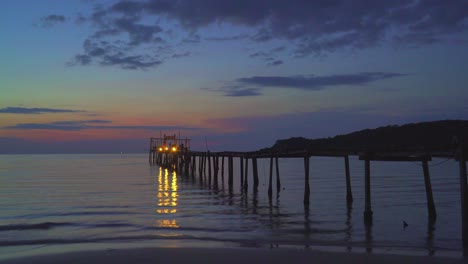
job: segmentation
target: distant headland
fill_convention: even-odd
[[[468,120],[443,120],[439,121],[413,123],[402,125],[392,125],[381,127],[374,129],[366,129],[343,135],[339,135],[327,138],[309,139],[302,137],[296,137],[277,140],[272,147],[260,150],[270,152],[283,151],[306,150],[329,149],[362,151],[369,150],[395,150],[414,149],[429,150],[454,146],[461,142],[468,144]]]

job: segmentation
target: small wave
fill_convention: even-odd
[[[145,240],[172,239],[198,239],[191,236],[179,235],[175,236],[153,235],[144,235],[142,236],[134,236],[114,237],[86,238],[64,239],[48,239],[26,240],[3,240],[5,241],[0,240],[0,246],[14,246],[37,245],[63,244],[90,243],[120,241],[141,241]]]
[[[181,231],[210,232],[210,233],[229,232],[243,233],[244,232],[251,232],[254,230],[252,229],[247,229],[249,228],[241,229],[232,229],[234,228],[226,229],[204,228],[190,227],[189,227],[180,227],[182,228],[178,228],[175,230]],[[174,230],[174,228],[169,227],[165,227],[145,226],[147,227],[142,227],[143,230]]]
[[[122,223],[104,223],[100,224],[81,224],[84,226],[90,227],[101,228],[124,227],[132,227],[136,228],[140,227],[140,226],[132,224]]]
[[[60,226],[69,226],[74,225],[73,223],[63,222],[42,222],[44,223],[30,224],[20,224],[8,225],[0,226],[0,231],[25,230],[45,230]]]
[[[139,212],[125,211],[74,211],[76,212],[71,211],[73,212],[51,213],[29,214],[4,217],[0,217],[0,218],[5,219],[14,219],[21,218],[32,219],[37,218],[52,217],[73,216],[86,216],[91,215],[89,216],[114,215],[136,215],[143,214]]]
[[[88,205],[86,206],[78,206],[74,208],[87,209],[112,209],[127,208],[131,208],[135,206],[125,205]]]

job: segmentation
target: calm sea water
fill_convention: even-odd
[[[363,182],[364,164],[355,157],[350,159],[354,204],[349,211],[346,206],[344,160],[340,158],[310,158],[311,203],[308,211],[303,207],[304,169],[302,159],[280,159],[281,192],[270,202],[267,196],[269,160],[259,160],[260,187],[256,195],[252,189],[252,171],[249,172],[249,191],[245,195],[239,190],[239,164],[235,162],[235,185],[233,194],[228,193],[226,172],[224,184],[220,177],[218,190],[198,178],[188,178],[156,166],[149,166],[146,155],[0,155],[0,256],[44,252],[51,248],[112,247],[121,246],[130,247],[139,245],[177,247],[201,246],[219,247],[305,247],[360,252],[388,252],[429,255],[462,255],[458,165],[455,161],[434,160],[429,164],[438,218],[434,226],[428,222],[424,181],[420,164],[411,162],[371,162],[372,204],[375,218],[372,227],[366,227],[363,220],[364,192]],[[403,229],[403,219],[410,225]]]

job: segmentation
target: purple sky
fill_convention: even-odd
[[[95,153],[146,152],[150,137],[163,133],[192,138],[193,148],[219,150],[253,150],[273,145],[275,140],[298,136],[310,138],[326,137],[379,126],[445,119],[467,119],[468,45],[468,2],[464,0],[435,1],[431,0],[360,1],[342,0],[325,1],[169,0],[99,1],[85,0],[6,0],[0,2],[2,40],[0,44],[0,81],[0,153]]]

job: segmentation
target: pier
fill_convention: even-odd
[[[343,179],[346,185],[344,201],[349,209],[353,203],[353,197],[351,185],[351,175],[349,163],[349,156],[356,156],[364,162],[364,190],[364,207],[363,218],[366,226],[371,226],[373,217],[371,193],[371,161],[397,162],[420,162],[422,167],[421,178],[424,182],[426,197],[428,224],[435,223],[437,216],[436,206],[433,198],[429,167],[429,162],[434,158],[444,158],[457,160],[459,164],[462,229],[462,236],[464,247],[468,248],[468,187],[466,161],[468,150],[460,143],[449,146],[440,146],[428,148],[412,149],[327,149],[284,151],[261,150],[244,152],[226,151],[211,152],[207,151],[190,151],[190,139],[181,139],[175,136],[176,135],[150,139],[149,160],[151,164],[175,170],[185,177],[199,177],[208,181],[208,185],[217,187],[220,178],[224,182],[225,174],[225,159],[227,163],[227,178],[229,193],[233,192],[233,181],[239,181],[241,192],[247,192],[251,181],[254,194],[258,192],[259,181],[258,172],[258,160],[263,159],[269,160],[268,190],[267,195],[271,202],[273,194],[273,176],[276,175],[276,194],[281,192],[281,179],[279,171],[279,159],[291,158],[304,160],[304,188],[303,203],[305,208],[309,208],[310,200],[310,184],[309,186],[311,157],[333,157],[343,159],[344,173]],[[238,176],[233,174],[234,159],[238,159],[240,167]],[[249,162],[252,167],[252,179],[249,180]]]

